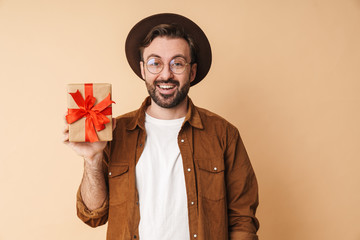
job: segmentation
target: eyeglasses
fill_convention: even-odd
[[[146,63],[146,67],[150,73],[154,74],[158,74],[162,71],[164,67],[164,63],[163,62],[160,58],[156,57],[152,57],[148,59]],[[175,74],[180,74],[184,72],[187,65],[189,65],[184,58],[180,57],[176,57],[172,59],[169,64],[170,70]]]

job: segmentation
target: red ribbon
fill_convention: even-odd
[[[112,102],[110,94],[104,99],[96,105],[94,106],[96,99],[93,95],[93,84],[85,84],[85,101],[78,89],[75,93],[69,93],[73,98],[79,109],[68,109],[68,113],[66,117],[67,122],[70,124],[86,116],[85,125],[85,142],[94,142],[99,141],[96,131],[100,131],[104,129],[106,124],[110,122],[106,115],[112,115],[112,109],[110,105],[116,102]]]

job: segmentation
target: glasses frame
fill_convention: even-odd
[[[145,65],[147,70],[152,74],[157,75],[155,74],[160,74],[163,70],[165,65],[161,58],[157,57],[150,57],[150,58],[146,60],[146,63],[143,59],[142,61],[144,65]],[[172,73],[178,75],[182,74],[185,70],[187,66],[193,64],[190,62],[189,64],[186,60],[186,59],[180,56],[178,56],[173,58],[172,58],[169,63],[169,68]],[[184,69],[180,72],[174,72],[172,66],[171,67],[171,62],[179,57],[185,61]],[[152,59],[158,59],[162,63],[162,67],[159,72],[154,72],[150,70],[147,63]]]

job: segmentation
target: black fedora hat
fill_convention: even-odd
[[[125,45],[125,50],[127,59],[130,66],[135,73],[137,75],[142,79],[141,71],[139,64],[141,60],[139,49],[143,40],[152,28],[160,24],[174,24],[178,25],[182,27],[186,33],[192,37],[196,43],[198,47],[197,58],[197,73],[195,78],[191,85],[192,86],[200,82],[207,74],[210,68],[212,59],[211,49],[210,44],[205,34],[198,25],[189,19],[183,16],[177,14],[169,13],[163,13],[159,14],[153,15],[143,19],[134,26],[130,31],[127,37]]]

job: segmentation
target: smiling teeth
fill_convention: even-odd
[[[174,88],[174,86],[166,85],[160,85],[159,87],[162,89],[170,89]]]

